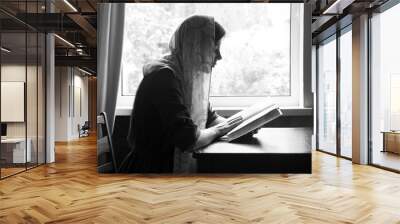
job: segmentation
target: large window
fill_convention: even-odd
[[[343,157],[348,158],[352,158],[352,26],[349,25],[337,32],[338,35],[334,35],[323,41],[318,46],[318,94],[318,105],[317,109],[318,113],[318,149],[327,152]]]
[[[400,94],[400,65],[399,61],[400,43],[400,33],[398,29],[398,23],[400,20],[400,4],[399,4],[381,13],[374,14],[371,20],[371,38],[372,44],[371,53],[371,66],[372,70],[371,75],[371,111],[372,163],[393,169],[400,170],[400,139],[400,102],[399,98]]]
[[[340,43],[340,108],[340,155],[350,158],[352,157],[352,36],[351,25],[345,29],[339,39]]]
[[[337,146],[336,145],[337,128],[336,117],[336,85],[337,81],[336,79],[337,75],[336,64],[336,36],[333,36],[325,42],[320,44],[318,48],[318,87],[318,149],[332,153],[336,153]]]
[[[211,15],[226,29],[227,33],[222,42],[221,47],[222,60],[218,62],[212,73],[210,96],[214,106],[246,106],[260,100],[267,98],[272,101],[289,106],[299,106],[301,66],[302,16],[301,4],[244,4],[208,3],[188,4],[180,3],[178,4],[126,4],[126,13],[123,56],[122,63],[122,74],[118,107],[131,107],[134,96],[142,77],[142,66],[151,60],[159,58],[164,54],[168,53],[168,43],[176,27],[187,17],[194,14]]]

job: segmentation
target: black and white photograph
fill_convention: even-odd
[[[103,112],[101,119],[107,122],[108,129],[98,135],[98,172],[159,173],[275,173],[283,172],[311,173],[312,103],[311,90],[300,92],[306,86],[302,85],[303,80],[311,81],[311,77],[303,76],[302,64],[304,60],[303,42],[305,37],[304,32],[304,5],[296,3],[264,4],[215,3],[127,3],[123,4],[101,4],[99,14],[109,13],[108,21],[102,22],[103,17],[99,18],[99,42],[98,61],[98,110]],[[290,112],[295,117],[302,113],[309,116],[295,125],[286,118]],[[113,23],[124,24],[107,30],[107,26]],[[285,142],[286,138],[292,138],[292,142]],[[111,151],[109,141],[113,142]]]
[[[142,223],[147,224],[238,223],[357,223],[400,224],[400,65],[398,61],[400,49],[400,0],[394,0],[189,0],[0,0],[0,224],[29,223]]]

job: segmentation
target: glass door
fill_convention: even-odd
[[[341,35],[339,39],[340,47],[339,46],[340,79],[340,130],[340,156],[348,158],[352,158],[352,34],[351,25],[341,31]]]
[[[13,17],[0,12],[0,18],[9,21],[6,23],[0,22],[0,45],[1,49],[0,60],[0,88],[1,92],[0,103],[1,138],[0,151],[0,179],[4,178],[37,166],[45,162],[45,62],[46,55],[45,50],[45,35],[29,25],[17,20]],[[43,13],[45,9],[44,6],[45,1],[23,2],[17,3],[18,7],[17,12],[21,15],[28,13]],[[3,4],[13,4],[11,1]]]
[[[1,176],[6,177],[26,170],[26,162],[31,162],[31,151],[26,148],[31,144],[27,142],[26,96],[27,85],[26,87],[27,73],[27,36],[25,31],[20,32],[2,32],[1,35],[1,92],[1,104],[0,108],[1,112],[2,136],[1,143]]]
[[[318,110],[317,144],[317,149],[323,151],[334,154],[336,154],[337,149],[336,140],[337,125],[336,120],[336,97],[337,93],[336,80],[337,75],[336,62],[337,60],[336,55],[336,35],[332,36],[318,46],[317,53],[317,64],[318,68],[317,70],[318,74],[317,81],[318,94],[317,98]]]
[[[38,141],[37,137],[38,131],[38,71],[38,37],[37,32],[28,31],[27,36],[27,53],[28,51],[27,60],[27,96],[26,100],[27,106],[26,108],[27,112],[27,151],[29,152],[28,156],[30,157],[27,162],[28,169],[37,166],[38,162]]]

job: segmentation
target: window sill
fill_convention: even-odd
[[[281,109],[283,113],[283,116],[313,116],[313,110],[312,108],[308,108],[288,107],[282,107]],[[216,110],[218,114],[224,117],[228,117],[244,109],[243,107],[215,107],[212,109]],[[116,109],[116,116],[130,116],[131,114],[131,108],[122,107]]]

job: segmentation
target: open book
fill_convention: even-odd
[[[282,112],[276,104],[262,103],[258,103],[233,115],[227,119],[228,124],[234,126],[234,128],[226,134],[220,138],[220,140],[229,142],[255,130],[261,127],[265,124],[273,120],[282,115]]]

